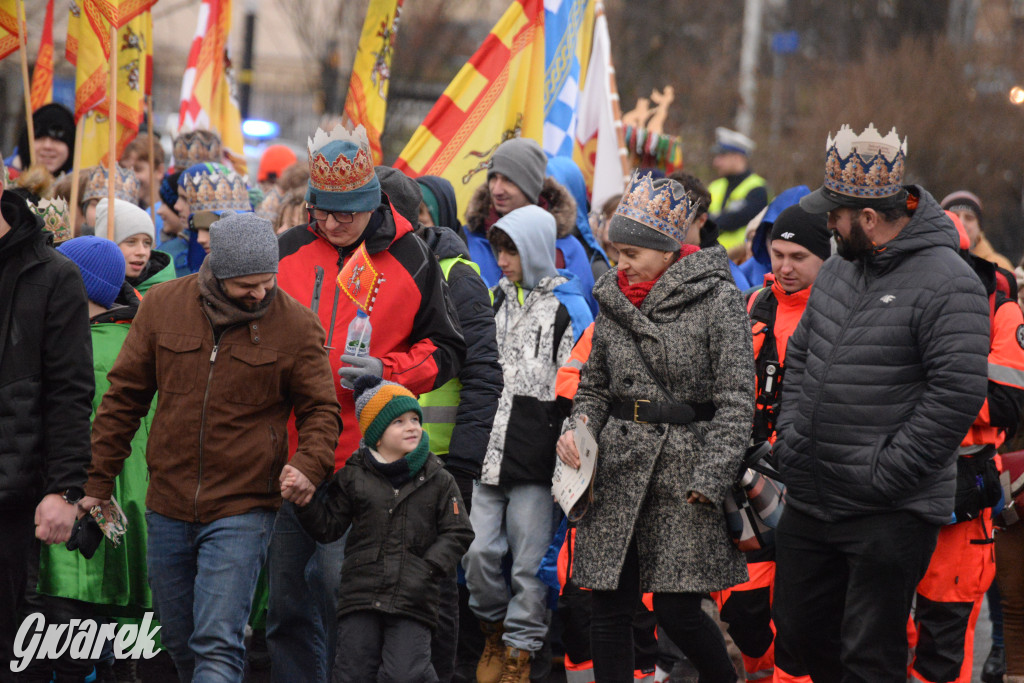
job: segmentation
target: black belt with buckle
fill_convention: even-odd
[[[657,402],[642,399],[633,401],[612,401],[610,416],[639,423],[660,423],[685,425],[697,421],[710,421],[716,413],[715,405],[709,402],[701,403],[681,403]]]

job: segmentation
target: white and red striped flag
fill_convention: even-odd
[[[231,0],[202,0],[196,30],[183,79],[178,132],[200,129],[210,130],[219,134],[224,149],[230,154],[234,167],[241,173],[245,172],[243,141],[239,109],[232,90],[231,77],[231,63],[228,56],[227,41],[231,23]]]

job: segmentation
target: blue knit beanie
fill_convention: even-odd
[[[56,249],[76,264],[81,273],[89,300],[108,309],[113,305],[125,279],[126,266],[124,257],[119,247],[112,241],[95,236],[81,236],[63,243]]]

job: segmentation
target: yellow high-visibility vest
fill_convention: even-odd
[[[461,394],[462,385],[458,377],[454,377],[440,387],[428,393],[420,395],[419,400],[423,415],[423,427],[429,435],[430,450],[439,456],[448,454]],[[438,260],[446,281],[452,268],[459,262],[470,267],[479,275],[480,270],[477,264],[464,258],[456,257]]]
[[[712,181],[707,187],[711,197],[709,212],[710,219],[714,220],[734,202],[744,201],[749,192],[759,187],[766,187],[766,179],[756,174],[752,173],[733,189],[727,198],[728,179],[724,177]],[[734,230],[720,232],[718,241],[725,249],[730,250],[744,241],[746,225]]]

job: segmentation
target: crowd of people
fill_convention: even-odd
[[[823,185],[773,190],[751,167],[752,139],[721,127],[711,150],[717,179],[637,168],[620,195],[592,208],[581,169],[522,137],[501,142],[468,206],[458,208],[450,182],[375,165],[363,129],[316,130],[304,161],[282,144],[267,148],[251,185],[208,130],[180,134],[169,158],[146,135],[129,144],[118,166],[71,170],[75,130],[70,112],[55,103],[35,112],[35,160],[24,137],[4,169],[0,210],[0,507],[8,521],[0,530],[0,681],[139,681],[139,664],[113,647],[48,654],[15,671],[30,613],[72,630],[89,620],[120,627],[156,617],[161,647],[181,682],[243,681],[248,669],[267,666],[274,682],[373,681],[515,683],[545,679],[557,654],[568,683],[678,680],[695,671],[701,681],[972,681],[975,627],[986,599],[994,637],[982,680],[1024,683],[1024,528],[1017,433],[1024,407],[1024,315],[1017,295],[1024,272],[996,252],[982,232],[982,199],[964,189],[937,200],[922,186],[903,184],[908,149],[897,133],[843,128],[827,139]],[[551,497],[555,466],[581,467],[576,434],[584,427],[598,443],[591,486],[567,516]],[[753,503],[784,487],[771,520]]]

